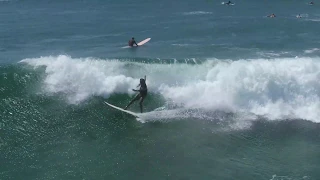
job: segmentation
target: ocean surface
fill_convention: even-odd
[[[182,180],[196,179],[203,180],[320,180],[320,2],[315,0],[315,5],[309,5],[307,0],[256,0],[234,1],[234,5],[227,5],[215,0],[163,0],[159,1],[141,0],[41,0],[0,0],[0,180],[7,180],[106,180],[161,180],[165,179]],[[104,101],[124,108],[135,95],[132,90],[146,74],[149,93],[144,102],[144,113],[137,118],[107,106]],[[133,36],[138,42],[150,37],[151,41],[139,48],[123,48]],[[128,109],[139,114],[139,103],[135,103]],[[276,18],[267,18],[272,13],[276,14]]]

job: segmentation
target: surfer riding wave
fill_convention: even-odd
[[[140,82],[138,86],[137,87],[141,86],[139,90],[133,89],[132,90],[136,92],[139,92],[130,102],[124,109],[125,110],[134,102],[140,99],[139,106],[140,104],[140,109],[141,113],[143,112],[143,108],[142,104],[144,100],[147,95],[147,90],[146,79],[146,75],[143,80],[143,78],[140,79]]]

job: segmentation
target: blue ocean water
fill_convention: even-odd
[[[68,1],[0,0],[0,148],[0,179],[273,179],[319,179],[320,135],[319,131],[320,113],[320,50],[319,46],[320,38],[320,4],[308,5],[309,1],[294,0],[280,1],[234,1],[234,5],[226,5],[221,1],[210,0],[196,1],[192,0],[178,1],[128,1],[94,0]],[[145,74],[147,78],[148,95],[144,103],[144,113],[135,118],[107,106],[102,102],[106,101],[123,108],[135,94],[131,91]],[[138,42],[150,37],[151,41],[139,48],[123,48],[133,36]],[[130,107],[130,111],[139,112],[138,102]],[[276,14],[276,18],[267,18],[272,13]]]

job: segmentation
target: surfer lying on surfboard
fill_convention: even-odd
[[[266,16],[272,18],[273,18],[277,16],[275,14],[271,14],[271,15]]]
[[[142,104],[147,94],[146,75],[143,80],[143,78],[140,79],[140,82],[138,86],[137,87],[141,86],[139,90],[133,89],[131,90],[138,92],[139,92],[130,102],[124,109],[125,110],[135,101],[140,99],[139,106],[140,104],[140,110],[142,114],[143,110]]]
[[[131,40],[129,40],[128,45],[131,47],[133,47],[134,43],[136,46],[139,46],[136,42],[134,38],[133,36]]]
[[[230,1],[229,1],[226,3],[224,4],[229,5],[234,4]]]

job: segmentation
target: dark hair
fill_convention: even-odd
[[[134,39],[134,37],[131,38]]]

